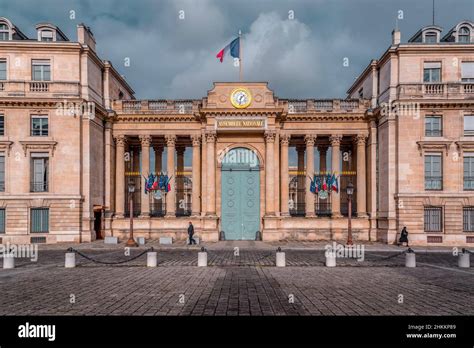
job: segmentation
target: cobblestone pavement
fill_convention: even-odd
[[[457,268],[457,258],[448,252],[421,251],[417,253],[417,268],[405,268],[402,249],[378,250],[366,251],[364,261],[337,258],[337,268],[324,267],[324,250],[286,249],[287,268],[275,268],[275,248],[240,248],[238,257],[230,246],[222,248],[209,248],[209,268],[197,267],[197,247],[158,249],[158,268],[146,268],[146,254],[126,264],[109,266],[93,263],[76,254],[78,268],[64,269],[64,249],[52,248],[40,251],[37,263],[26,259],[16,259],[16,268],[11,270],[0,269],[0,315],[249,315],[474,315],[474,270]],[[112,262],[134,257],[148,248],[132,249],[130,256],[125,256],[123,247],[94,248],[78,247],[82,253],[98,260]]]

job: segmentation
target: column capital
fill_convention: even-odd
[[[306,137],[304,138],[307,146],[314,146],[314,145],[316,138],[317,137],[312,134],[308,134],[304,136]]]
[[[211,143],[217,142],[216,141],[217,135],[216,131],[212,131],[212,130],[210,131],[206,131],[205,135],[206,139],[206,142]]]
[[[127,137],[124,135],[115,135],[113,138],[118,146],[125,146],[127,142]]]
[[[168,134],[164,136],[166,137],[165,138],[167,145],[168,146],[175,146],[176,140],[177,139],[176,135],[172,134]]]
[[[342,135],[338,134],[333,134],[335,135],[331,135],[329,138],[330,141],[332,146],[340,146],[342,139]]]
[[[199,147],[201,143],[201,135],[199,134],[193,134],[192,136],[191,134],[192,143],[193,147]]]
[[[152,141],[152,137],[149,135],[139,135],[139,139],[142,147],[145,146],[150,147]]]
[[[367,135],[363,134],[357,134],[353,139],[355,144],[356,143],[359,146],[365,145],[367,139]]]
[[[281,134],[280,135],[280,143],[283,145],[289,145],[289,142],[291,138],[291,135],[283,133]]]
[[[275,142],[276,132],[273,130],[269,130],[265,131],[265,135],[264,133],[266,143],[271,143]]]

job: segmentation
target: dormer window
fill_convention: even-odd
[[[0,23],[0,41],[6,41],[10,40],[10,29],[7,24],[3,23]]]
[[[431,43],[429,44],[437,43],[438,41],[437,37],[437,33],[435,32],[428,32],[425,34],[424,41],[426,43]]]
[[[465,27],[461,27],[459,30],[458,37],[458,42],[461,43],[469,43],[470,41],[470,32],[469,28]]]
[[[41,31],[40,32],[40,41],[49,42],[55,41],[53,39],[53,31],[49,30],[43,30]]]

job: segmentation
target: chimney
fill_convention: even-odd
[[[77,32],[78,42],[89,47],[95,52],[95,48],[96,42],[94,38],[93,34],[89,27],[86,26],[82,23],[77,25]]]
[[[401,32],[397,29],[396,29],[392,31],[392,45],[399,45],[401,40]]]

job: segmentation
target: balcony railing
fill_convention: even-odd
[[[425,176],[425,190],[442,190],[442,184],[443,180],[442,176]]]
[[[293,203],[292,207],[289,210],[290,216],[305,216],[305,203]]]
[[[150,203],[150,213],[151,217],[162,217],[166,215],[166,205],[165,201],[160,202],[158,201],[159,202]]]
[[[369,105],[367,100],[357,99],[336,100],[328,99],[317,100],[311,99],[306,100],[288,100],[288,114],[297,114],[313,112],[345,111],[359,111],[364,109],[368,107]]]
[[[331,204],[330,202],[315,202],[315,214],[318,216],[324,217],[325,216],[330,216],[332,215]]]
[[[17,81],[11,80],[9,81],[4,81],[0,82],[0,97],[39,97],[43,98],[48,97],[52,98],[80,97],[80,82],[50,81]]]
[[[44,181],[40,181],[42,182],[30,182],[30,192],[48,192],[48,182]]]
[[[179,114],[192,114],[194,110],[197,110],[200,102],[199,100],[120,100],[118,101],[114,101],[114,109],[118,111],[131,112],[151,112],[156,113]]]
[[[461,99],[474,97],[474,83],[470,82],[447,82],[443,83],[414,83],[400,84],[398,87],[398,98],[411,99],[418,98],[453,99]]]
[[[190,216],[192,208],[191,203],[182,203],[177,202],[176,207],[176,216]]]

